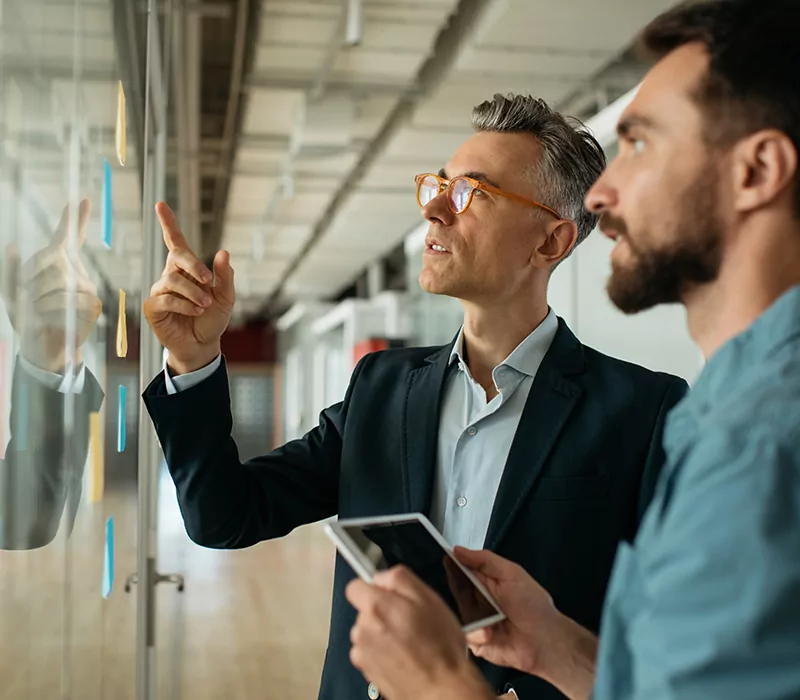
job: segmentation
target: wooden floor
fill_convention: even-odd
[[[159,700],[228,700],[315,699],[328,631],[334,550],[319,524],[301,529],[285,539],[237,552],[209,551],[192,544],[185,534],[170,482],[164,480],[159,518],[159,572],[183,574],[186,578],[186,592],[180,595],[172,585],[162,584],[158,591],[157,656]],[[31,552],[0,552],[0,697],[4,700],[133,700],[135,696],[135,595],[123,593],[124,578],[135,570],[136,498],[132,485],[112,488],[101,503],[91,506],[83,503],[73,534],[68,539],[61,533],[50,546]],[[116,532],[116,565],[114,591],[108,601],[101,598],[105,519],[113,514]]]

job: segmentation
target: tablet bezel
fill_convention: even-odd
[[[459,562],[453,554],[453,549],[425,515],[418,513],[403,514],[346,519],[325,524],[325,532],[336,545],[339,552],[360,578],[372,585],[376,570],[374,566],[350,537],[345,528],[350,527],[362,527],[392,523],[400,523],[419,522],[462,571],[496,611],[496,614],[462,626],[462,632],[467,633],[493,625],[507,618],[489,592],[476,576]]]

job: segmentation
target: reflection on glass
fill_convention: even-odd
[[[90,278],[79,253],[85,241],[90,208],[89,200],[83,200],[75,218],[66,207],[50,243],[38,250],[23,265],[17,243],[7,243],[4,253],[2,296],[9,322],[16,336],[19,349],[12,378],[9,430],[10,436],[0,468],[0,548],[16,550],[43,547],[54,539],[66,510],[66,525],[71,531],[80,500],[89,439],[89,415],[100,410],[103,394],[94,376],[85,370],[82,360],[82,349],[94,328],[103,308],[96,287]],[[70,236],[71,226],[77,228],[76,235]]]

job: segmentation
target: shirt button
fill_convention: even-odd
[[[457,505],[462,508],[466,506],[468,501],[466,497],[462,496],[457,499]]]
[[[371,682],[368,687],[368,697],[372,700],[379,700],[380,696],[380,693],[377,687]]]
[[[470,436],[474,436],[476,435],[478,431],[476,427],[472,426],[470,427],[469,427],[467,431]]]

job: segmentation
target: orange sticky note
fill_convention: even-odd
[[[126,293],[121,288],[119,291],[119,306],[118,323],[116,345],[117,356],[121,358],[126,358],[128,349],[127,332],[126,307]]]
[[[89,420],[90,450],[90,461],[88,489],[88,497],[89,503],[97,503],[102,499],[104,488],[104,476],[103,453],[101,429],[101,417],[99,412],[90,413]]]
[[[116,149],[119,162],[122,167],[126,164],[126,133],[127,129],[126,122],[126,100],[122,81],[118,82],[118,100],[116,130]]]

